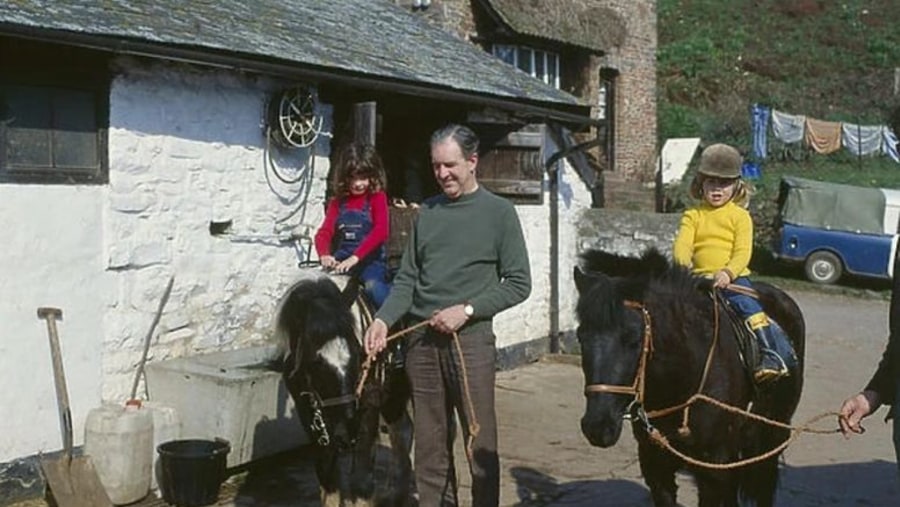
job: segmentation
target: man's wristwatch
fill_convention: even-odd
[[[470,303],[466,303],[464,306],[464,312],[467,317],[470,318],[474,315],[474,308]]]

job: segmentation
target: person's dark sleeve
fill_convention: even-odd
[[[878,392],[881,403],[893,405],[897,395],[896,388],[898,376],[896,359],[900,350],[900,257],[894,257],[893,279],[889,312],[889,336],[887,345],[874,375],[864,389]]]

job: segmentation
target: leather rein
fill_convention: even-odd
[[[653,351],[652,324],[650,313],[642,303],[626,299],[623,304],[628,308],[641,311],[644,327],[641,351],[634,380],[631,385],[593,384],[586,385],[584,390],[586,395],[593,393],[609,393],[630,395],[634,396],[634,400],[629,408],[642,406],[644,399],[645,388],[646,368]]]
[[[643,423],[648,432],[656,430],[650,422],[651,419],[684,410],[680,433],[689,432],[688,425],[690,406],[696,397],[701,396],[708,376],[719,337],[719,304],[714,296],[714,326],[713,341],[710,346],[697,393],[685,402],[674,406],[648,412],[644,408],[646,369],[653,352],[652,320],[649,311],[642,303],[629,300],[624,301],[625,307],[641,311],[644,327],[642,342],[642,347],[634,380],[631,385],[591,384],[586,385],[584,391],[586,396],[592,393],[606,393],[630,395],[635,397],[626,409],[624,419],[630,419],[635,417]],[[750,295],[749,290],[739,286],[734,286],[746,291]]]

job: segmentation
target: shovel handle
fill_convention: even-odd
[[[59,413],[64,450],[67,458],[71,460],[73,444],[72,420],[59,341],[56,321],[62,318],[62,312],[59,308],[47,307],[41,307],[37,309],[37,316],[46,321],[48,330],[52,363]]]

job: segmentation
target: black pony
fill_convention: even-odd
[[[685,409],[678,407],[699,392],[731,406],[747,409],[768,419],[789,423],[797,406],[802,391],[805,324],[799,307],[788,295],[770,284],[753,283],[765,312],[785,329],[795,348],[799,366],[788,376],[763,389],[756,389],[748,370],[742,363],[737,328],[733,327],[722,304],[711,297],[709,280],[691,274],[686,268],[671,265],[658,251],[650,250],[640,259],[630,259],[594,251],[582,255],[585,271],[575,268],[575,280],[579,293],[577,334],[580,341],[587,402],[581,425],[583,434],[595,446],[610,447],[620,438],[623,419],[629,417],[637,443],[641,470],[655,506],[677,506],[675,472],[685,468],[692,472],[697,484],[700,507],[748,505],[771,506],[774,502],[778,476],[778,453],[756,463],[750,459],[767,453],[789,439],[789,430],[753,420],[703,400],[691,404],[685,427]],[[685,460],[653,439],[656,429]],[[706,463],[729,464],[749,459],[748,464],[737,468],[709,467]]]
[[[361,334],[371,313],[363,298],[357,296],[358,286],[346,282],[346,278],[318,275],[299,281],[290,288],[280,303],[277,313],[277,329],[286,347],[282,376],[297,409],[300,420],[317,449],[316,471],[320,486],[322,505],[326,507],[352,505],[405,506],[411,503],[411,421],[407,409],[410,393],[407,378],[402,369],[390,368],[380,361],[376,362],[358,398],[356,392],[365,355],[361,342]],[[388,484],[376,484],[376,451],[378,447],[380,417],[388,424],[393,460],[389,464]],[[335,281],[346,285],[343,293]]]

